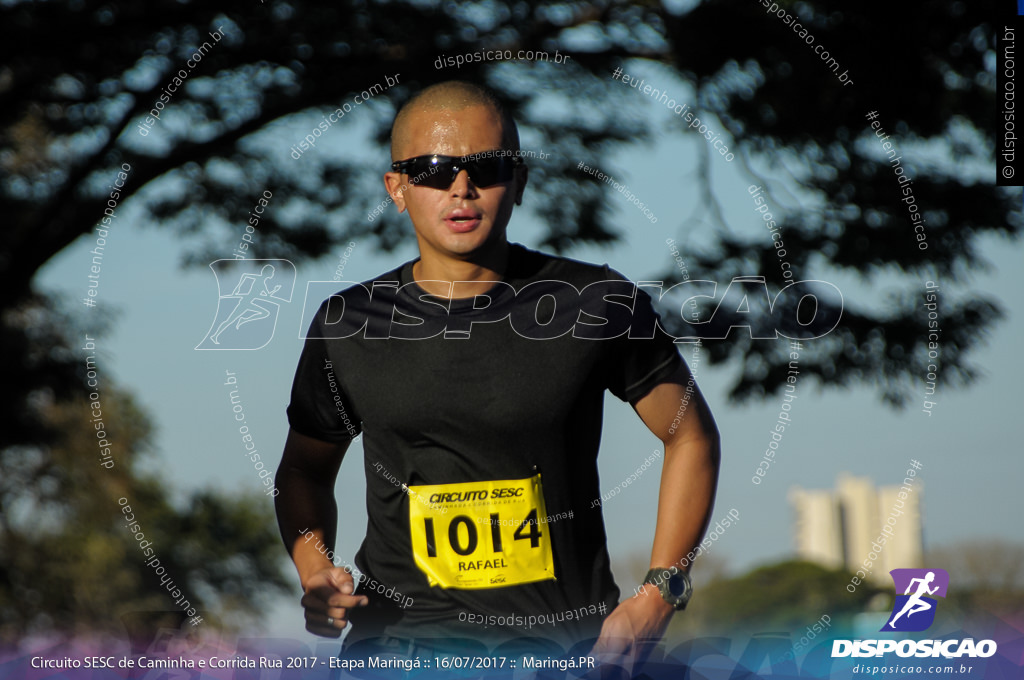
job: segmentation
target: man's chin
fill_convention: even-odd
[[[504,239],[492,232],[480,229],[468,232],[447,234],[441,244],[444,250],[452,256],[462,259],[470,259],[474,256],[490,253],[494,249],[503,245]]]

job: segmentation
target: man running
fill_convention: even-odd
[[[419,247],[419,258],[326,300],[310,327],[296,373],[288,413],[290,429],[276,480],[278,524],[301,579],[307,631],[332,638],[353,622],[346,645],[370,637],[412,654],[443,648],[445,638],[494,640],[531,636],[572,642],[596,638],[595,654],[633,654],[640,641],[661,638],[673,612],[684,607],[690,593],[685,556],[699,544],[711,516],[719,465],[719,435],[702,394],[685,395],[689,372],[669,336],[660,329],[649,297],[610,268],[542,254],[506,241],[506,226],[528,183],[515,124],[493,94],[473,84],[453,81],[426,88],[401,108],[392,126],[392,168],[383,181],[398,210],[409,214]],[[601,508],[589,502],[600,495],[597,462],[605,390],[628,403],[664,445],[664,461],[646,597],[620,598],[611,572]],[[363,433],[367,518],[366,536],[354,562],[371,587],[356,590],[351,574],[330,562],[322,546],[334,547],[338,517],[333,485],[350,439]],[[690,405],[682,422],[672,426],[684,398]]]

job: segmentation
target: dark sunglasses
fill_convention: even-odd
[[[391,167],[392,171],[405,173],[410,176],[410,184],[444,190],[450,187],[461,170],[466,170],[472,183],[478,188],[482,188],[509,181],[513,178],[515,168],[523,162],[519,156],[500,155],[463,160],[468,157],[456,157],[433,154],[393,162]]]

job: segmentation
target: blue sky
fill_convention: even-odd
[[[1020,377],[1019,337],[1024,335],[1022,247],[988,238],[980,250],[993,266],[959,287],[940,281],[944,295],[982,292],[1000,300],[1008,316],[973,358],[983,377],[971,388],[940,388],[931,417],[922,412],[923,386],[905,410],[892,409],[867,387],[823,391],[813,379],[799,381],[791,425],[764,482],[756,487],[750,481],[780,409],[781,395],[753,405],[733,406],[725,397],[734,368],[699,365],[698,378],[723,434],[723,463],[714,519],[736,507],[741,518],[712,549],[734,572],[793,554],[793,515],[786,496],[791,487],[831,488],[842,471],[871,478],[879,485],[899,483],[912,457],[922,462],[925,548],[987,536],[1019,541],[1024,504],[1018,486],[1024,475],[1024,461],[1012,439]],[[276,467],[287,431],[285,409],[300,348],[302,296],[308,281],[331,279],[346,243],[339,244],[331,256],[298,266],[297,297],[282,309],[273,342],[259,351],[196,351],[216,312],[217,290],[211,270],[179,268],[183,245],[171,232],[148,227],[137,200],[125,202],[108,237],[97,299],[102,307],[119,310],[117,322],[98,348],[100,378],[132,390],[156,424],[154,467],[178,495],[201,486],[259,491],[263,488],[242,448],[227,393],[236,387],[259,452]],[[688,246],[705,242],[713,227],[701,224],[682,230],[698,201],[694,176],[703,138],[683,135],[657,102],[644,102],[650,116],[667,130],[656,146],[631,148],[613,155],[606,169],[648,205],[658,220],[655,225],[619,194],[612,194],[622,241],[611,249],[583,248],[570,256],[608,264],[633,279],[647,279],[674,266],[666,239],[673,238],[685,259]],[[636,577],[625,566],[631,555],[646,560],[652,541],[660,462],[605,506],[610,548],[620,584],[626,590]],[[603,491],[614,488],[660,445],[630,409],[609,394],[600,464]],[[746,189],[751,182],[738,164],[710,156],[715,191],[731,228],[756,238],[768,238]],[[339,555],[349,561],[361,540],[365,523],[361,446],[351,447],[337,483],[341,515]],[[84,297],[94,235],[82,237],[49,262],[35,281],[43,289],[68,293],[74,302]],[[410,225],[408,242],[398,253],[381,257],[367,241],[357,241],[344,269],[345,280],[362,281],[416,256]],[[897,279],[888,275],[866,282],[827,271],[797,272],[798,279],[820,278],[836,284],[848,298],[875,300]],[[534,247],[542,233],[527,189],[527,204],[513,216],[509,239]],[[358,123],[332,128],[329,139],[303,157],[362,145],[365,130]],[[281,604],[271,629],[294,638],[302,628],[298,599]],[[223,257],[231,257],[247,218],[241,213],[232,224],[220,226]],[[806,208],[793,198],[778,201],[777,212]],[[304,120],[295,120],[293,138],[309,127]],[[232,389],[224,386],[226,370],[238,377]],[[785,177],[772,174],[778,189],[789,184]],[[914,149],[907,146],[903,157],[912,160]],[[260,255],[258,232],[253,253]],[[911,289],[923,291],[923,279]]]

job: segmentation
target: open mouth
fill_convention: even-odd
[[[462,209],[453,211],[443,219],[450,229],[457,232],[462,232],[469,231],[477,227],[481,221],[481,215],[475,211]]]

